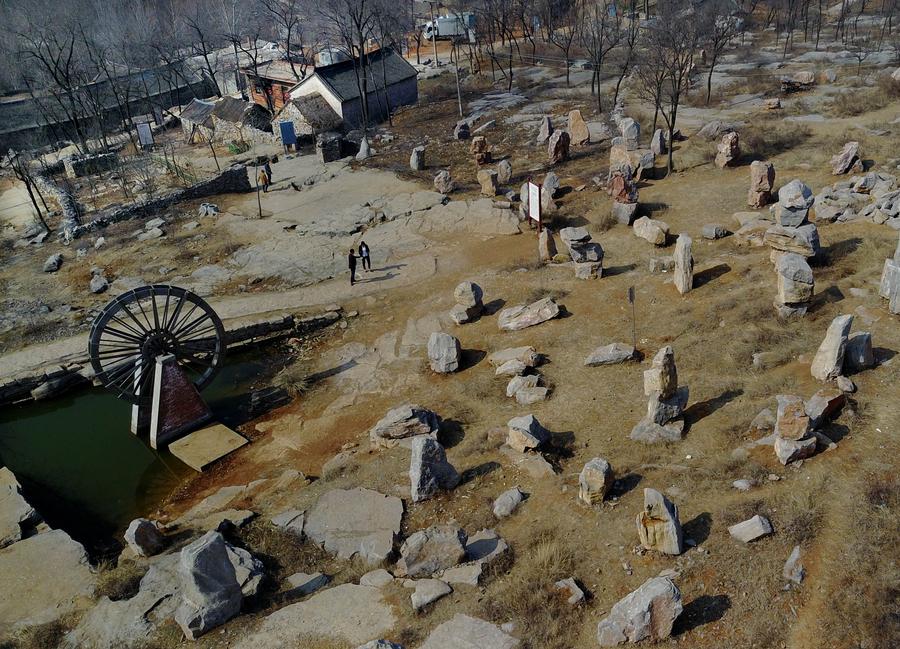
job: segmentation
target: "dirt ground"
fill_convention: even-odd
[[[587,145],[556,169],[565,190],[552,226],[585,225],[605,250],[603,279],[577,281],[569,265],[538,265],[536,232],[487,239],[448,233],[434,272],[417,282],[340,300],[345,311],[359,311],[347,327],[323,338],[315,354],[298,359],[294,373],[310,378],[301,397],[244,430],[254,442],[180,491],[159,515],[167,519],[223,485],[242,484],[295,467],[312,479],[310,486],[272,501],[268,513],[309,507],[326,490],[359,486],[408,497],[408,450],[369,450],[367,431],[388,409],[409,401],[432,409],[444,419],[441,441],[464,480],[455,491],[406,508],[404,534],[435,524],[454,522],[470,534],[492,526],[511,544],[514,559],[477,588],[460,586],[423,614],[414,615],[400,586],[391,594],[401,621],[390,639],[415,647],[438,624],[462,611],[500,623],[513,621],[525,648],[580,649],[596,646],[596,626],[617,600],[663,570],[674,570],[685,607],[672,637],[657,646],[886,649],[900,643],[896,604],[900,574],[896,544],[900,487],[896,472],[900,415],[900,327],[877,294],[881,266],[897,245],[897,231],[870,223],[819,224],[824,259],[814,266],[815,299],[807,317],[781,322],[774,314],[775,276],[767,248],[739,247],[733,236],[710,242],[699,236],[703,224],[720,223],[735,231],[734,212],[745,211],[750,160],[767,159],[777,167],[776,187],[798,177],[815,190],[834,182],[827,160],[849,139],[859,140],[865,158],[882,170],[896,153],[896,137],[876,134],[887,124],[896,133],[897,101],[857,117],[791,123],[793,97],[780,114],[745,105],[734,112],[727,103],[741,88],[717,91],[718,107],[690,111],[684,129],[717,115],[743,118],[744,157],[738,167],[719,170],[711,162],[716,144],[693,138],[677,145],[675,174],[641,183],[640,202],[675,233],[686,232],[694,239],[695,289],[682,297],[665,274],[651,274],[647,260],[673,250],[654,247],[608,219],[609,197],[591,185],[592,176],[606,176],[608,142]],[[854,331],[871,331],[879,366],[852,377],[859,388],[837,420],[824,431],[838,447],[784,468],[768,446],[746,447],[760,434],[750,431],[750,421],[780,393],[809,397],[822,386],[810,376],[809,365],[832,317],[854,313]],[[453,197],[474,197],[477,189],[467,143],[450,140],[456,102],[448,99],[399,113],[391,130],[397,138],[368,163],[428,189],[436,168],[449,168],[461,189]],[[680,384],[690,386],[686,437],[674,444],[643,445],[627,438],[645,410],[641,372],[664,344],[675,349]],[[635,522],[645,486],[663,491],[678,505],[686,536],[696,544],[677,558],[639,552]],[[485,355],[518,345],[531,345],[547,359],[538,369],[553,392],[549,400],[525,408],[505,396],[505,381],[495,377]],[[546,456],[557,475],[533,478],[499,452],[509,418],[530,412],[555,434]],[[546,171],[545,152],[524,129],[504,119],[517,111],[511,108],[492,117],[498,124],[486,133],[497,158],[510,157],[514,171],[511,187]],[[564,306],[564,317],[520,332],[500,332],[494,315],[500,309],[549,295]],[[459,338],[465,353],[462,371],[445,377],[428,371],[423,342],[435,323]],[[612,498],[592,509],[577,502],[578,472],[593,456],[608,459],[617,477]],[[482,285],[490,312],[465,327],[446,324],[455,285],[465,279]],[[597,345],[632,341],[632,326],[642,361],[608,367],[586,368],[582,361]],[[726,528],[757,513],[770,518],[776,533],[747,546],[730,537]],[[499,522],[491,514],[492,499],[516,484],[529,495],[516,514]],[[552,592],[553,581],[573,575],[590,595],[585,605],[571,609]],[[785,589],[781,568],[794,546],[801,545],[807,576],[802,585]],[[359,568],[305,555],[281,567],[328,566],[338,583],[356,578]],[[322,465],[348,444],[359,451],[339,475],[322,476]],[[408,153],[428,132],[427,171],[408,172]],[[275,602],[225,625],[228,637],[244,634]],[[826,108],[829,95],[817,89],[801,108]],[[204,243],[203,256],[226,255],[228,241],[216,239],[216,248]],[[560,115],[580,103],[588,113],[591,97],[583,96],[553,109]],[[157,646],[175,646],[174,627],[162,630]],[[770,353],[768,368],[754,369],[752,354]],[[731,488],[737,478],[758,482],[748,493]],[[187,242],[174,262],[194,263]],[[632,286],[636,295],[634,323],[626,296]],[[217,647],[218,638],[206,637],[196,646]],[[311,646],[336,649],[342,644],[323,642]]]

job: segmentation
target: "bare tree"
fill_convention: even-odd
[[[712,78],[717,61],[730,42],[739,32],[739,21],[729,13],[731,5],[729,0],[715,0],[705,3],[702,7],[701,22],[702,26],[701,33],[703,37],[701,42],[704,47],[708,66],[706,104],[710,102]]]
[[[191,51],[203,61],[203,69],[210,82],[216,96],[223,97],[217,77],[218,67],[215,63],[215,57],[214,52],[220,44],[219,40],[222,36],[222,30],[217,23],[210,0],[197,0],[191,3],[192,11],[184,14],[183,21],[188,33]]]
[[[44,228],[48,234],[51,232],[50,228],[36,200],[35,195],[39,193],[31,168],[31,160],[29,156],[20,152],[10,149],[5,157],[0,160],[0,169],[5,168],[9,168],[17,179],[24,184],[37,219]]]
[[[546,39],[562,53],[565,62],[566,86],[570,86],[570,53],[577,34],[577,26],[580,22],[582,4],[576,0],[541,0],[540,15],[542,23],[546,30]]]
[[[596,88],[598,112],[602,112],[602,101],[600,89],[601,69],[608,53],[617,46],[622,36],[619,12],[611,12],[603,5],[592,0],[580,0],[583,4],[581,25],[579,31],[579,41],[588,54],[592,69],[591,92]]]
[[[298,80],[305,75],[305,67],[298,72],[295,64],[292,45],[299,45],[299,50],[303,56],[303,30],[302,26],[303,14],[301,10],[300,0],[261,0],[261,3],[273,20],[284,40],[286,57],[290,65],[294,78]]]
[[[647,28],[644,56],[638,76],[639,92],[656,104],[667,126],[669,144],[667,162],[668,174],[673,171],[673,147],[675,127],[682,95],[688,89],[699,39],[699,22],[690,4],[683,0],[667,0],[657,4],[658,18]]]

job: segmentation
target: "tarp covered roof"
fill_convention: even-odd
[[[200,100],[195,98],[186,106],[182,109],[179,115],[180,119],[184,121],[188,121],[197,124],[204,124],[209,118],[215,107],[215,103],[208,101]]]

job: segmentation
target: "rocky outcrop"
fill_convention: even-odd
[[[472,648],[485,649],[514,649],[519,646],[519,640],[503,631],[495,625],[480,619],[457,613],[452,619],[437,626],[418,649],[468,649]]]
[[[0,472],[0,548],[5,547],[22,539],[32,534],[36,525],[40,522],[41,518],[34,508],[27,502],[22,494],[22,488],[15,476],[7,467],[1,467]]]
[[[456,566],[466,558],[465,550],[467,537],[464,531],[451,525],[440,525],[418,531],[409,536],[400,549],[401,558],[397,563],[398,575],[414,578],[421,577],[429,577],[440,571]]]

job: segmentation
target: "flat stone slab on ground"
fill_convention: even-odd
[[[92,595],[96,581],[96,575],[91,571],[84,547],[60,530],[53,530],[17,542],[0,551],[0,612],[0,629],[15,629],[51,622],[76,609],[78,599]]]
[[[356,646],[384,637],[392,629],[396,622],[391,606],[382,599],[381,591],[377,588],[352,584],[343,584],[325,590],[304,601],[287,606],[271,614],[264,619],[257,632],[251,634],[235,645],[239,649],[281,649],[285,647],[304,646],[301,640],[311,637],[328,639]]]
[[[196,471],[201,472],[211,464],[248,443],[248,440],[222,424],[216,423],[204,427],[170,444],[169,449],[172,454]]]
[[[519,646],[519,640],[505,633],[495,625],[480,619],[457,613],[452,619],[436,627],[420,647],[422,649],[513,649]]]
[[[381,563],[391,554],[396,536],[399,532],[403,510],[403,503],[399,498],[385,495],[368,489],[357,488],[350,490],[334,490],[323,494],[307,515],[303,531],[309,539],[341,558],[348,559],[358,555],[369,563]]]

